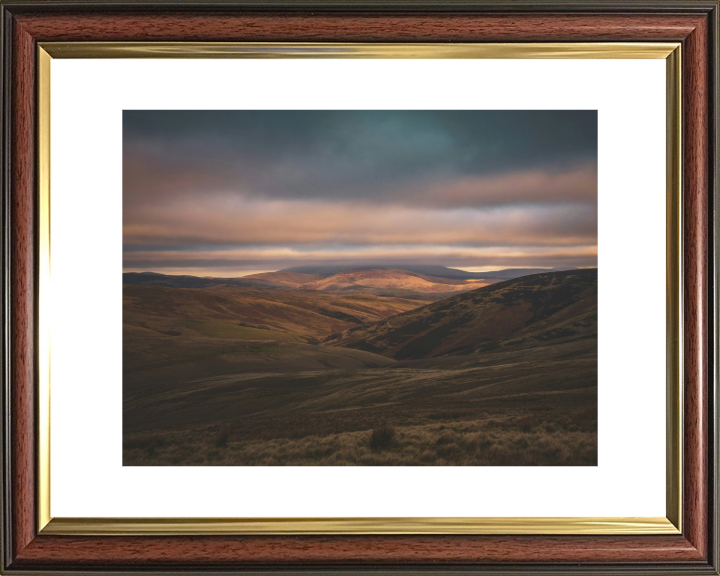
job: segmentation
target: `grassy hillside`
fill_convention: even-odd
[[[124,325],[148,330],[170,336],[196,337],[201,336],[243,339],[277,339],[290,340],[287,336],[278,336],[278,331],[298,336],[292,340],[299,341],[320,337],[370,322],[380,320],[425,304],[411,300],[359,295],[342,296],[308,291],[247,288],[224,285],[200,289],[190,288],[173,288],[150,286],[123,286]],[[265,332],[248,331],[243,328],[254,328]]]
[[[399,362],[368,354],[363,360],[385,360],[385,365],[308,369],[299,364],[267,365],[263,371],[246,363],[241,371],[213,377],[184,374],[184,380],[159,388],[137,387],[135,393],[125,395],[124,458],[125,465],[595,465],[597,456],[597,395],[596,340],[542,346],[531,350],[494,351],[478,359],[459,357]],[[373,442],[385,429],[390,437],[387,441]],[[346,353],[362,351],[337,349]]]
[[[124,286],[123,359],[125,401],[137,393],[174,387],[190,378],[214,377],[231,373],[330,369],[381,366],[389,363],[389,359],[366,352],[315,346],[319,338],[337,331],[390,316],[424,303],[409,300],[360,295],[341,296],[301,290],[263,290],[230,286],[188,289],[147,286]]]
[[[540,345],[546,342],[562,342],[595,337],[597,332],[597,269],[589,269],[531,275],[485,287],[407,312],[373,324],[357,327],[326,338],[323,343],[339,346],[355,348],[394,358],[398,360],[481,353],[500,347],[527,347]]]

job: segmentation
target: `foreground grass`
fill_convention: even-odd
[[[579,466],[597,464],[597,345],[594,339],[471,355],[398,362],[363,351],[295,343],[254,343],[252,351],[231,341],[207,339],[216,344],[200,349],[196,340],[184,340],[176,349],[204,355],[179,364],[175,358],[160,358],[152,365],[124,372],[123,465],[203,466],[302,465],[364,465]]]
[[[126,437],[124,448],[124,465],[181,465],[190,466],[213,465],[262,465],[266,466],[293,465],[368,466],[381,465],[554,466],[597,465],[597,427],[594,410],[553,419],[547,415],[519,415],[473,420],[435,422],[421,425],[395,426],[384,424],[380,434],[372,429],[293,438],[245,439],[238,431],[226,426],[184,431],[133,435]],[[378,444],[377,437],[385,439]]]

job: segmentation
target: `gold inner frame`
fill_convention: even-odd
[[[679,43],[585,43],[455,44],[259,43],[194,43],[174,42],[144,43],[62,42],[39,44],[37,64],[38,82],[38,178],[39,218],[38,279],[39,284],[38,345],[38,530],[44,534],[106,535],[253,534],[580,534],[586,535],[677,534],[681,532],[682,454],[682,368],[681,245],[681,47]],[[667,376],[666,489],[666,517],[650,518],[550,518],[544,517],[490,518],[133,518],[52,518],[50,511],[50,360],[51,340],[49,315],[50,265],[50,74],[52,58],[334,58],[471,59],[666,59],[666,129],[667,299],[666,372]]]

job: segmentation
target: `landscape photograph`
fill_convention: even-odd
[[[597,269],[597,112],[593,110],[124,110],[123,119],[123,466],[596,466],[598,461]]]

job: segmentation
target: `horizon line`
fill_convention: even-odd
[[[592,266],[549,267],[543,266],[513,266],[481,267],[487,269],[481,270],[470,270],[462,268],[456,268],[438,265],[430,265],[433,266],[440,266],[447,269],[475,274],[497,272],[507,270],[523,270],[527,269],[552,271],[568,271],[574,269],[597,269],[598,265]],[[228,278],[226,279],[242,278],[259,274],[277,273],[288,269],[264,270],[255,270],[244,274],[233,276],[218,276],[182,273],[169,274],[152,270],[127,270],[123,269],[123,274],[129,273],[136,274],[155,274],[167,276],[186,276],[210,279],[210,278],[221,279]],[[376,269],[410,271],[400,267],[368,265],[369,266],[353,266],[343,269],[335,273],[340,273],[348,270],[367,269]],[[298,273],[301,274],[312,274],[310,273]],[[316,265],[319,267],[324,265]]]

